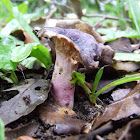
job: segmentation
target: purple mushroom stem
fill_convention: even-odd
[[[57,51],[56,52],[56,59],[55,66],[52,78],[52,87],[53,85],[52,91],[53,97],[57,104],[61,106],[65,106],[69,108],[73,108],[74,100],[74,94],[75,88],[74,83],[73,85],[70,81],[71,79],[71,75],[73,71],[77,71],[78,66],[78,62],[77,64],[72,64],[70,59],[66,57],[66,56],[62,54]]]

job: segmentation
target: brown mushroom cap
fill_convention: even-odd
[[[86,33],[90,34],[95,38],[98,43],[103,43],[104,45],[105,42],[100,35],[100,34],[95,31],[92,26],[87,23],[82,21],[78,19],[74,20],[60,20],[56,23],[56,27],[59,27],[69,29],[75,29]]]
[[[104,45],[101,45],[98,43],[97,42],[92,35],[86,33],[73,29],[65,29],[58,27],[51,27],[53,28],[46,27],[41,30],[38,36],[40,37],[44,37],[53,38],[53,41],[58,44],[64,43],[66,47],[60,47],[63,45],[58,45],[60,46],[59,48],[57,47],[56,49],[68,56],[71,56],[72,59],[77,61],[78,62],[82,63],[87,69],[90,68],[90,69],[93,68],[93,69],[98,67],[99,63],[99,61],[102,51],[104,47]],[[55,46],[57,46],[56,44]]]

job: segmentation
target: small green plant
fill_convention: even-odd
[[[0,77],[9,82],[17,84],[18,82],[17,76],[16,75],[14,71],[16,70],[17,66],[20,62],[24,60],[28,57],[33,57],[37,59],[45,68],[49,68],[52,62],[51,61],[51,57],[49,52],[44,46],[39,43],[33,43],[22,45],[24,44],[18,44],[18,47],[16,47],[17,43],[16,41],[9,37],[2,37],[4,38],[0,38],[0,68],[1,70]],[[8,74],[6,73],[11,73],[11,76],[9,78],[5,76]]]
[[[4,128],[4,124],[1,118],[0,119],[0,140],[5,140],[5,135]]]
[[[8,81],[8,82],[17,84],[18,83],[18,79],[14,71],[16,70],[18,64],[24,60],[30,57],[34,60],[38,61],[40,64],[46,68],[48,68],[52,65],[51,56],[47,48],[41,44],[40,44],[39,40],[36,36],[32,31],[31,27],[29,26],[22,13],[26,13],[27,9],[26,7],[26,10],[21,8],[20,6],[18,7],[13,7],[13,3],[9,0],[1,0],[3,4],[8,10],[10,14],[11,14],[13,18],[10,23],[11,24],[7,24],[7,26],[1,30],[0,35],[0,71],[0,77]],[[24,44],[24,42],[20,41],[19,41],[15,38],[9,35],[13,31],[11,28],[12,24],[13,26],[15,24],[16,25],[14,29],[19,25],[17,24],[21,25],[24,30],[25,31],[34,39],[35,43]],[[7,77],[8,72],[9,73],[11,74],[10,77]],[[28,6],[25,3],[24,7]],[[23,61],[26,66],[25,62],[27,61]],[[31,61],[34,62],[36,61]],[[20,13],[19,11],[20,9]]]
[[[77,84],[83,88],[88,95],[91,103],[95,104],[96,102],[97,97],[102,93],[112,87],[122,84],[133,81],[140,80],[140,73],[131,75],[117,80],[113,82],[112,82],[104,87],[98,91],[96,93],[96,89],[97,87],[103,72],[103,68],[104,70],[103,66],[97,73],[95,77],[94,84],[92,92],[91,91],[86,85],[85,82],[85,75],[83,74],[81,74],[77,72],[73,72],[72,74],[72,78],[71,82],[74,84]]]

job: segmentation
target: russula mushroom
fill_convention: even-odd
[[[55,102],[59,105],[64,107],[73,108],[74,102],[74,93],[75,89],[74,85],[70,82],[71,78],[72,78],[71,75],[73,71],[77,71],[79,63],[83,64],[86,69],[93,69],[98,67],[102,52],[105,47],[103,44],[97,43],[97,42],[92,35],[73,29],[65,29],[58,27],[48,27],[44,28],[39,32],[38,37],[44,37],[54,42],[55,45],[56,57],[55,65],[53,74],[52,79],[52,95]],[[112,58],[113,55],[111,55],[111,60]],[[113,50],[112,54],[114,54]]]

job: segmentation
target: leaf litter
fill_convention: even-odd
[[[69,139],[73,139],[71,140],[84,138],[87,139],[92,139],[98,136],[100,139],[100,134],[102,134],[107,131],[111,132],[113,128],[113,122],[119,122],[120,120],[130,118],[135,119],[127,123],[125,129],[124,127],[125,132],[120,134],[119,137],[120,140],[124,138],[127,139],[128,135],[130,133],[134,136],[131,132],[131,126],[139,126],[139,119],[136,120],[134,115],[139,115],[140,99],[139,92],[138,88],[134,93],[134,90],[133,90],[127,94],[124,98],[119,100],[112,104],[108,105],[103,105],[106,106],[105,111],[103,111],[103,114],[99,116],[95,119],[94,120],[94,116],[96,117],[95,112],[97,111],[98,113],[98,110],[91,105],[87,105],[84,101],[79,99],[79,97],[75,97],[77,98],[75,104],[76,106],[77,102],[80,102],[78,108],[83,114],[84,111],[85,115],[83,118],[86,116],[88,117],[84,120],[80,120],[82,117],[76,115],[75,112],[80,113],[75,109],[72,116],[73,117],[77,119],[77,117],[80,121],[76,120],[78,121],[76,123],[71,121],[72,117],[68,116],[67,111],[72,112],[68,110],[58,109],[52,110],[53,108],[46,107],[45,110],[46,110],[44,115],[48,114],[47,115],[47,120],[43,123],[46,123],[45,126],[49,125],[55,128],[53,128],[54,133],[50,133],[46,136],[39,136],[43,133],[41,133],[33,137],[38,137],[38,139],[49,137],[49,139],[62,139],[63,137],[64,132],[63,130],[65,125],[67,121],[63,122],[66,114],[66,118],[70,120],[69,126],[72,122],[72,127],[70,127],[70,131],[68,133],[67,129],[65,134],[67,134],[73,131],[72,129],[75,125],[79,127],[77,132],[79,132],[80,131],[82,126],[87,122],[88,124],[86,125],[88,130],[89,134],[83,135],[78,135]],[[31,98],[33,98],[34,94],[32,93],[33,95],[26,93],[26,89],[22,90],[22,93],[19,89],[23,87],[21,87],[14,89],[15,87],[12,89],[13,91],[17,90],[19,93],[21,97],[18,96],[15,98],[14,97],[7,101],[3,102],[1,107],[6,106],[7,103],[8,108],[2,108],[5,110],[12,111],[8,109],[9,105],[14,104],[18,104],[18,106],[14,105],[12,106],[12,110],[17,111],[20,111],[16,114],[14,111],[13,115],[14,117],[10,116],[10,119],[14,119],[12,121],[6,120],[7,124],[12,122],[16,120],[18,121],[21,116],[30,115],[32,111],[36,108],[37,105],[43,103],[47,98],[42,101],[41,103],[37,103],[35,106],[31,107]],[[49,135],[53,134],[51,135],[56,135],[56,133],[61,135],[61,136],[57,138]],[[58,130],[59,132],[54,131],[60,126],[59,123],[61,123],[62,128]],[[38,85],[34,91],[39,91],[40,87],[40,83]],[[21,102],[22,102],[21,107],[19,102],[16,101],[17,97],[18,97]],[[126,41],[123,41],[125,48],[126,46],[131,44],[124,43]],[[135,71],[139,69],[139,66],[138,68],[128,71]],[[47,129],[43,131],[48,132],[48,127],[47,127],[43,127]],[[109,135],[112,139],[114,135],[110,136],[112,134],[111,133]],[[12,115],[11,114],[7,112],[8,113],[3,115],[7,115]],[[3,111],[0,115],[1,116],[5,112]],[[80,94],[81,98],[86,98],[81,95]],[[110,94],[109,90],[106,94]],[[83,109],[82,111],[82,106],[86,108]],[[10,92],[7,90],[5,90],[5,92]],[[38,107],[41,109],[42,105]],[[20,131],[23,129],[19,127]],[[31,135],[27,133],[26,133],[25,135]],[[121,69],[122,72],[125,69]],[[38,114],[41,116],[42,114],[43,113]],[[29,109],[25,108],[28,106]],[[66,138],[67,140],[70,138]],[[106,76],[109,77],[110,75]],[[128,69],[128,67],[125,68]],[[81,133],[83,133],[82,130]],[[75,95],[78,96],[80,95]],[[93,112],[94,109],[94,114]],[[89,115],[92,114],[91,116]]]
[[[48,96],[48,92],[50,91],[50,82],[46,80],[41,79],[37,80],[33,79],[28,79],[28,84],[23,83],[22,82],[20,86],[15,86],[9,89],[5,90],[5,95],[6,93],[6,91],[12,91],[10,92],[17,90],[19,93],[15,96],[9,100],[1,103],[0,111],[0,115],[3,120],[5,125],[6,125],[16,120],[22,116],[26,115],[33,111],[36,107],[38,105],[42,103],[46,100]]]

